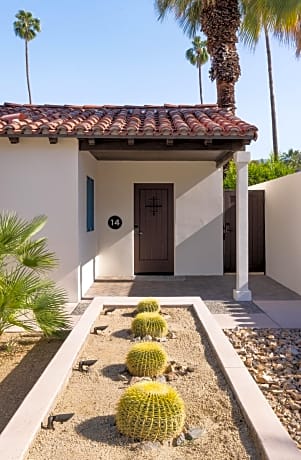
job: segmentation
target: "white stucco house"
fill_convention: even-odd
[[[27,219],[43,213],[49,217],[44,232],[49,240],[49,247],[55,251],[60,261],[60,266],[53,276],[68,292],[70,301],[78,301],[97,277],[124,277],[139,274],[206,275],[223,275],[223,187],[222,166],[233,157],[238,165],[237,210],[237,280],[234,298],[245,300],[252,298],[248,286],[247,209],[247,175],[249,155],[245,148],[257,135],[257,128],[214,105],[180,106],[70,106],[5,104],[0,107],[0,209],[14,211]]]

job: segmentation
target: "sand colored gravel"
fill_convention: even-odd
[[[90,460],[131,460],[137,458],[144,460],[153,459],[175,460],[180,459],[232,460],[258,459],[259,455],[256,451],[251,436],[240,411],[218,367],[214,356],[204,336],[197,325],[188,308],[165,308],[163,308],[170,329],[177,337],[162,344],[166,350],[170,359],[184,366],[192,366],[195,370],[184,375],[175,375],[170,384],[176,388],[185,402],[187,415],[186,426],[191,427],[200,427],[204,430],[202,436],[194,441],[188,441],[177,448],[166,442],[162,445],[151,445],[134,441],[119,434],[116,428],[114,415],[117,403],[128,383],[121,380],[119,374],[125,370],[124,364],[126,355],[132,343],[129,329],[133,318],[131,315],[132,309],[117,309],[110,315],[100,315],[94,326],[109,325],[105,331],[97,335],[91,334],[79,359],[98,359],[96,363],[87,374],[74,370],[69,383],[53,411],[53,414],[75,412],[74,418],[64,424],[55,423],[55,431],[41,430],[29,452],[26,460],[48,460],[56,458]]]

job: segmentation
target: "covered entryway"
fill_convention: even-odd
[[[249,200],[248,224],[249,244],[249,272],[265,273],[265,207],[264,202],[265,196],[263,190],[248,190]],[[236,273],[236,191],[224,191],[224,222],[223,227],[224,249],[224,273]]]
[[[10,104],[0,107],[0,128],[2,159],[2,207],[17,210],[26,217],[41,213],[41,202],[50,221],[46,236],[61,262],[60,271],[54,276],[68,292],[70,300],[77,299],[86,292],[96,278],[132,277],[135,273],[171,273],[175,276],[221,276],[223,272],[223,206],[222,167],[233,158],[237,166],[236,212],[236,287],[232,293],[236,300],[251,300],[251,293],[248,287],[248,166],[250,155],[246,148],[257,136],[257,128],[217,105],[113,106],[34,106]],[[171,225],[157,222],[153,229],[146,216],[154,218],[161,205],[156,194],[147,197],[149,201],[145,208],[151,214],[142,216],[144,220],[135,223],[134,196],[134,184],[174,184],[174,221],[170,218]],[[42,171],[39,196],[33,197],[27,183],[32,181],[33,164],[35,169]],[[135,267],[135,237],[141,242],[143,229],[147,243],[144,247],[140,244],[139,265]],[[59,188],[54,197],[51,192],[54,182],[61,183],[64,175],[64,192]],[[158,245],[157,238],[157,226],[166,227],[167,231]],[[11,177],[21,186],[15,194],[7,177]],[[57,221],[67,221],[63,232],[57,232]],[[172,255],[168,242],[174,240],[174,265]],[[24,182],[24,169],[29,166],[29,170]],[[20,201],[20,193],[24,199]]]
[[[135,274],[174,274],[174,211],[173,184],[134,184],[134,270]]]

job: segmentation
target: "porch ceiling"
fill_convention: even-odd
[[[235,152],[245,150],[246,142],[241,140],[232,140],[192,139],[174,139],[170,138],[166,139],[134,139],[95,139],[91,140],[83,139],[79,139],[79,149],[82,151],[89,151],[98,161],[215,161],[218,167],[223,163],[230,160]]]

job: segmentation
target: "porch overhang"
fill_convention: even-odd
[[[79,139],[79,151],[89,151],[98,161],[212,161],[216,163],[216,167],[220,167],[224,164],[232,159],[235,151],[245,151],[245,146],[250,143],[250,139],[233,139],[202,137],[197,138],[195,137],[177,138],[171,137],[161,138],[133,138],[113,138],[109,137],[97,138]]]

